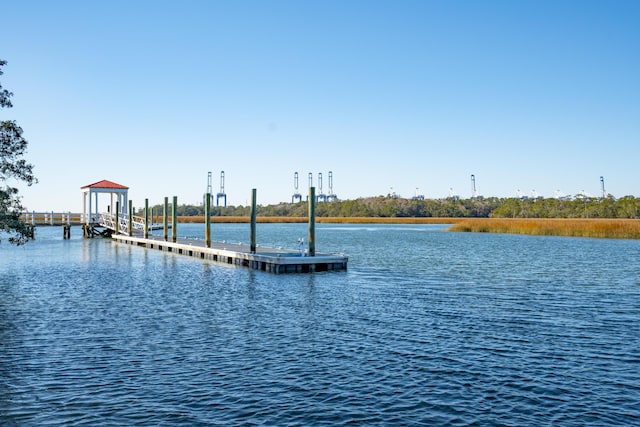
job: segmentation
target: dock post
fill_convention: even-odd
[[[173,196],[172,203],[172,241],[175,243],[177,240],[177,196]]]
[[[133,235],[133,201],[129,199],[128,204],[128,235],[131,236]]]
[[[210,213],[211,201],[211,193],[207,192],[205,198],[205,235],[206,247],[209,248],[211,247],[211,231],[210,227],[211,223]]]
[[[315,187],[310,187],[309,190],[308,202],[309,212],[308,240],[308,256],[315,256]]]
[[[169,240],[168,239],[168,197],[164,197],[163,214],[163,224],[164,232],[163,236],[165,241]]]
[[[256,226],[257,208],[256,203],[257,205],[257,190],[254,188],[251,193],[251,210],[250,241],[250,249],[251,253],[256,253]]]
[[[148,239],[149,231],[148,222],[149,224],[149,219],[148,208],[149,210],[148,202],[148,198],[145,199],[144,218],[144,239]]]
[[[120,208],[120,201],[116,201],[116,208],[114,226],[114,232],[116,235],[119,234],[119,228]]]

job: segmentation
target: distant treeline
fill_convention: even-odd
[[[507,198],[443,199],[430,199],[422,200],[379,196],[375,197],[316,203],[316,217],[375,217],[388,218],[419,217],[474,218],[640,218],[640,198],[629,196],[617,199],[612,197],[604,198],[577,198],[570,200],[550,198],[529,199]],[[258,216],[305,217],[308,213],[308,206],[306,202],[282,203],[274,205],[258,206]],[[211,216],[250,216],[250,206],[237,206],[219,207],[211,208]],[[177,216],[204,216],[204,206],[178,205]],[[152,213],[157,216],[162,215],[162,205],[155,205]]]

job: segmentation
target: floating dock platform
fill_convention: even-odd
[[[204,240],[181,238],[169,241],[159,236],[151,236],[147,238],[117,234],[110,236],[117,242],[189,256],[221,263],[235,265],[277,274],[290,273],[310,273],[324,271],[347,270],[348,257],[343,254],[337,254],[317,253],[313,256],[307,256],[299,251],[286,249],[257,246],[255,252],[251,252],[249,244],[222,242],[212,242],[208,248]]]
[[[157,228],[149,219],[148,199],[145,198],[144,217],[134,216],[133,202],[128,200],[127,187],[104,180],[97,183],[82,187],[85,198],[85,208],[83,213],[85,220],[84,237],[110,237],[117,242],[229,264],[277,274],[286,273],[309,273],[325,271],[347,270],[348,257],[343,254],[318,253],[315,249],[315,187],[309,187],[309,234],[307,251],[267,247],[256,245],[257,199],[257,191],[254,187],[251,192],[250,231],[250,244],[210,241],[211,230],[210,222],[211,216],[211,192],[206,192],[204,209],[205,217],[205,239],[177,238],[177,196],[173,196],[171,215],[171,227],[168,220],[168,197],[164,197],[164,202],[162,227],[164,232],[162,237],[149,235],[148,230]],[[97,213],[98,197],[101,192],[110,194],[112,207],[105,213]],[[128,214],[121,206],[121,200],[128,203]],[[172,236],[169,240],[168,228],[172,228]],[[118,199],[113,207],[114,198]],[[91,203],[95,195],[95,203]],[[87,213],[87,199],[89,208]],[[92,206],[96,207],[95,213]]]

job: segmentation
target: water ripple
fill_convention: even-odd
[[[0,420],[3,425],[167,425],[637,425],[640,421],[640,333],[637,327],[640,314],[640,267],[632,256],[639,253],[638,242],[489,235],[452,235],[433,227],[334,226],[318,232],[330,245],[356,252],[348,272],[277,276],[101,241],[42,239],[21,249],[1,247],[0,302]],[[285,241],[280,228],[266,228],[274,241]]]

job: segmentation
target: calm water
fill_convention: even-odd
[[[58,425],[152,425],[175,426],[220,425],[636,425],[640,424],[640,241],[448,233],[443,226],[317,225],[317,250],[348,253],[350,270],[309,275],[274,275],[101,240],[82,240],[80,228],[73,228],[71,241],[63,241],[61,228],[38,228],[38,241],[19,248],[0,243],[0,425],[35,426]],[[258,224],[258,242],[265,245],[295,247],[298,237],[306,237],[306,225]],[[214,225],[213,239],[248,242],[248,225]],[[181,225],[179,236],[203,237],[202,225]]]

